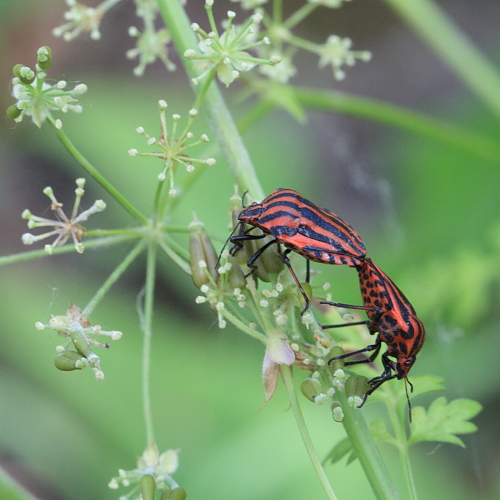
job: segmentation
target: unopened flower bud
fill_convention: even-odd
[[[184,488],[178,487],[177,488],[166,490],[162,493],[161,500],[184,500],[187,498],[187,494]]]
[[[344,415],[343,410],[341,405],[338,401],[334,401],[336,402],[333,402],[331,407],[333,419],[337,422],[342,422],[344,418]]]
[[[32,84],[35,79],[36,75],[32,69],[22,64],[16,64],[13,68],[13,74],[20,79],[22,83],[27,84]]]
[[[52,65],[52,53],[51,49],[47,46],[43,46],[38,49],[37,54],[37,62],[40,68],[45,71],[45,70],[49,69]]]
[[[86,365],[86,359],[82,358],[81,354],[75,351],[67,350],[56,357],[54,360],[55,367],[59,370],[64,371],[71,371],[79,369],[83,369]]]
[[[146,474],[141,477],[140,484],[141,492],[143,500],[154,500],[156,490],[156,486],[154,477],[150,474]]]
[[[301,391],[304,396],[312,402],[315,402],[318,397],[323,393],[321,383],[317,379],[313,378],[307,378],[302,382],[301,387]]]

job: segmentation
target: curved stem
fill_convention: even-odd
[[[284,365],[280,365],[280,371],[294,414],[299,429],[311,461],[321,483],[328,498],[332,500],[336,500],[337,498],[330,484],[318,457],[305,423],[293,384],[291,367]]]
[[[120,204],[126,210],[139,222],[143,225],[148,224],[148,219],[136,208],[108,181],[100,173],[77,149],[63,131],[62,129],[58,129],[53,121],[49,119],[48,121],[55,131],[61,141],[68,151],[93,178],[107,190],[109,194],[113,196]]]
[[[120,277],[145,247],[145,241],[141,239],[132,250],[111,274],[99,289],[94,296],[89,302],[82,312],[82,316],[87,317],[91,314],[95,307],[111,287]]]

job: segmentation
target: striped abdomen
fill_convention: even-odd
[[[424,326],[417,316],[412,305],[401,291],[384,272],[373,263],[368,257],[358,269],[362,297],[364,306],[368,308],[379,308],[381,312],[371,309],[367,309],[367,313],[371,321],[369,328],[372,333],[378,332],[381,341],[388,345],[387,355],[397,359],[395,370],[398,379],[404,378],[415,361],[415,357],[420,350],[425,340],[425,330]]]

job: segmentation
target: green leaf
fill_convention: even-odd
[[[465,447],[464,443],[455,434],[465,434],[475,432],[477,429],[476,425],[468,421],[470,419],[474,417],[481,411],[482,407],[478,402],[468,399],[458,399],[447,403],[446,397],[440,397],[433,401],[427,412],[423,407],[417,407],[413,409],[413,419],[410,429],[411,435],[409,441],[409,445],[424,441],[431,441],[446,442]]]
[[[323,464],[329,462],[333,464],[339,461],[347,454],[353,451],[352,443],[349,438],[345,438],[337,443],[328,454],[323,461]]]
[[[414,387],[413,392],[410,393],[410,398],[412,399],[420,395],[436,391],[445,391],[444,380],[445,378],[431,375],[421,375],[423,376],[412,377],[411,381]]]
[[[391,444],[397,447],[398,446],[398,442],[392,434],[388,431],[386,423],[382,420],[376,420],[370,423],[370,432],[376,442],[380,443],[383,442]]]

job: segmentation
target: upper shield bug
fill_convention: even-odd
[[[307,258],[307,280],[309,276],[309,261],[331,264],[343,264],[356,268],[362,265],[366,254],[365,247],[361,239],[351,226],[329,210],[319,207],[293,190],[281,188],[274,191],[260,203],[253,203],[242,210],[238,217],[239,223],[239,233],[228,238],[234,245],[230,252],[234,254],[242,247],[244,241],[264,238],[267,234],[275,238],[259,248],[248,261],[248,266],[254,271],[256,259],[272,244],[276,244],[281,253],[280,243],[286,248],[281,254],[283,261],[290,271],[305,300],[306,304],[302,314],[308,309],[310,302],[291,266],[288,255],[292,250]],[[256,228],[261,230],[262,234],[249,234]],[[249,229],[245,229],[245,224],[253,226]]]

